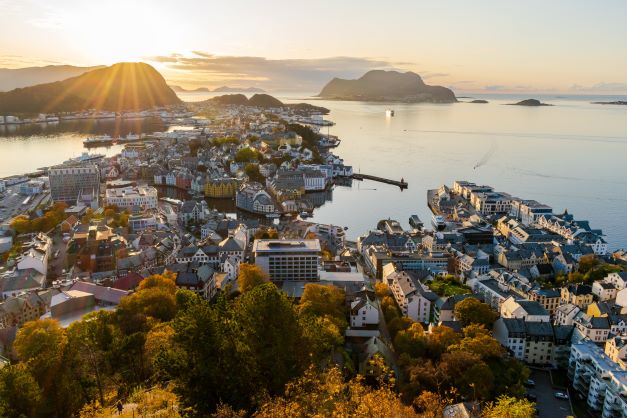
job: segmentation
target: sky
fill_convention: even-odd
[[[392,69],[417,72],[429,83],[451,87],[457,92],[545,92],[615,94],[627,94],[627,0],[526,0],[427,1],[419,0],[320,0],[313,2],[278,0],[253,1],[233,0],[132,0],[0,0],[0,67],[13,68],[50,64],[97,65],[126,61],[143,61],[154,65],[170,83],[186,87],[255,86],[272,91],[318,91],[331,77],[354,78],[371,69]]]

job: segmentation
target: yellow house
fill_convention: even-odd
[[[215,179],[208,180],[205,186],[205,196],[209,197],[218,198],[230,198],[234,197],[239,186],[240,182],[237,178],[219,178]]]
[[[586,309],[593,301],[593,295],[592,291],[591,286],[583,284],[569,284],[561,289],[561,304],[565,304],[569,303],[574,305],[582,309]]]

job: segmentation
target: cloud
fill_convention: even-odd
[[[586,86],[574,84],[570,87],[570,90],[580,92],[597,92],[612,93],[627,92],[627,83],[617,82],[600,82],[590,86]]]
[[[202,51],[192,51],[191,55],[172,54],[164,56],[146,57],[148,61],[164,64],[163,74],[169,81],[201,86],[212,86],[224,84],[236,86],[255,86],[270,90],[288,90],[306,92],[318,92],[332,77],[355,78],[372,69],[399,69],[398,64],[386,60],[360,57],[347,57],[343,56],[312,59],[271,59],[253,56],[220,56]],[[433,73],[433,77],[445,75],[438,73]]]

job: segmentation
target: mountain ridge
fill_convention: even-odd
[[[40,66],[17,68],[0,68],[0,92],[5,92],[10,90],[59,81],[78,76],[90,71],[102,68],[106,66],[92,66],[86,67],[67,65],[49,65],[45,66]]]

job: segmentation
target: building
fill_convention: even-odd
[[[582,284],[569,284],[561,289],[561,297],[560,304],[573,304],[581,309],[585,309],[593,300],[593,295],[591,286]]]
[[[241,181],[236,178],[213,178],[206,181],[204,188],[204,192],[205,196],[215,198],[233,198],[236,194],[239,187]]]
[[[510,212],[510,216],[520,220],[523,225],[528,226],[534,223],[542,216],[550,217],[553,213],[553,209],[546,205],[533,200],[529,200],[513,199]]]
[[[627,336],[615,336],[610,338],[605,342],[604,351],[607,356],[614,362],[618,364],[622,369],[626,369],[627,351]]]
[[[273,214],[277,212],[276,206],[270,196],[259,183],[248,183],[242,185],[236,194],[236,205],[238,208],[249,212],[263,214]]]
[[[126,239],[119,235],[113,232],[112,228],[102,225],[80,225],[73,235],[67,246],[66,259],[66,267],[69,268],[76,266],[82,270],[91,272],[112,271],[116,270],[118,256],[124,255],[128,246]]]
[[[355,328],[376,327],[379,323],[379,308],[376,300],[372,300],[366,296],[355,299],[351,304],[350,313],[350,327]]]
[[[552,325],[547,322],[536,322],[530,321],[520,318],[500,318],[495,323],[493,329],[494,337],[518,359],[530,364],[543,365],[554,363],[554,330]]]
[[[38,194],[43,192],[44,186],[44,182],[39,180],[31,180],[21,184],[19,190],[20,194],[29,196]]]
[[[528,294],[529,300],[535,301],[539,303],[548,311],[551,316],[555,315],[556,310],[560,305],[561,294],[559,290],[555,289],[532,289]]]
[[[81,194],[88,193],[98,196],[100,188],[100,172],[97,165],[89,165],[66,166],[62,166],[50,168],[48,172],[49,182],[51,197],[54,202],[64,202],[70,205],[74,205]]]
[[[559,306],[555,311],[555,315],[554,324],[559,325],[573,325],[575,319],[581,311],[581,309],[575,305],[571,304],[565,304]]]
[[[592,285],[591,289],[593,295],[597,296],[599,301],[607,301],[616,298],[619,288],[618,290],[613,283],[604,281],[595,281]]]
[[[278,240],[258,239],[253,242],[253,253],[256,265],[266,272],[272,281],[317,281],[319,278],[319,268],[321,257],[321,248],[319,240]]]
[[[584,341],[572,345],[570,355],[568,367],[568,377],[572,381],[574,389],[585,399],[589,408],[604,418],[627,417],[627,372],[604,353],[602,349],[590,341]]]
[[[130,186],[132,187],[116,188],[107,188],[105,194],[105,206],[116,206],[123,209],[137,207],[145,210],[148,209],[156,209],[158,202],[158,194],[156,188],[149,186]]]
[[[191,223],[189,222],[200,223],[206,219],[206,209],[207,205],[205,201],[188,200],[184,202],[179,211],[178,217],[180,221],[186,224]]]
[[[384,283],[387,283],[402,313],[411,319],[416,322],[429,323],[433,318],[434,304],[439,297],[421,282],[417,272],[405,271],[401,271],[396,269],[393,264],[385,266],[386,272],[392,269],[391,273],[385,275]]]
[[[550,322],[550,316],[548,312],[539,302],[524,300],[517,300],[513,297],[510,297],[502,303],[500,313],[502,318],[517,318],[525,320],[527,322]]]
[[[34,269],[45,276],[47,274],[48,262],[52,248],[52,241],[48,236],[43,233],[32,234],[31,240],[23,245],[23,251],[17,259],[17,269],[19,270]]]

